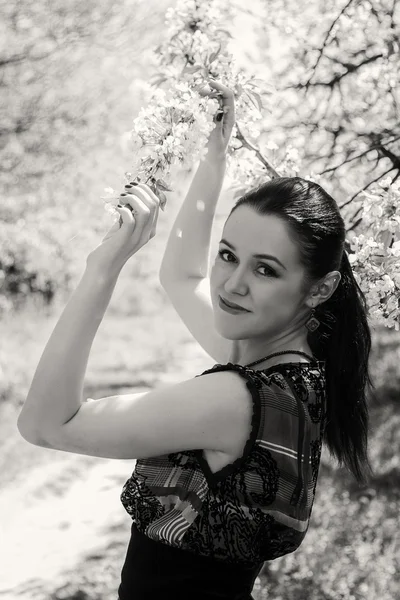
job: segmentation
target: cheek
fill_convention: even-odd
[[[292,287],[278,280],[271,279],[257,290],[257,304],[263,312],[269,312],[272,314],[285,316],[289,314],[297,307],[298,301],[298,293],[293,290]]]

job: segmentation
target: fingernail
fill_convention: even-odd
[[[220,122],[223,118],[224,113],[222,111],[220,114],[219,112],[216,116],[216,121]]]
[[[121,193],[120,196],[125,196],[128,194],[124,193]]]
[[[127,184],[123,187],[130,189],[132,188],[132,185],[128,184]]]
[[[124,206],[120,204],[119,205],[118,203],[117,208],[121,208]]]

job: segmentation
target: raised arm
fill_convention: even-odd
[[[210,82],[210,87],[221,94],[220,104],[226,108],[221,120],[216,120],[216,126],[210,136],[207,146],[208,151],[205,160],[201,161],[196,172],[181,208],[172,227],[160,269],[160,281],[167,284],[190,277],[207,278],[208,264],[212,226],[218,199],[222,188],[226,167],[226,153],[235,120],[234,96],[231,90],[219,83]],[[215,95],[204,91],[203,95]]]
[[[225,109],[222,120],[216,120],[216,127],[212,132],[208,141],[206,158],[200,163],[181,208],[172,227],[159,273],[160,282],[180,317],[194,337],[207,353],[215,360],[222,363],[233,359],[233,342],[221,337],[214,327],[213,309],[210,295],[208,269],[212,227],[217,203],[223,183],[226,166],[226,152],[235,120],[234,96],[230,89],[221,84],[212,82],[210,86],[221,93],[220,103]]]

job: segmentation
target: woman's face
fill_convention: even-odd
[[[226,221],[221,238],[228,243],[220,242],[216,258],[211,270],[210,281],[210,289],[216,327],[223,337],[233,340],[248,340],[246,346],[253,349],[268,347],[270,343],[296,339],[296,333],[301,331],[303,336],[306,331],[303,326],[311,307],[304,305],[305,296],[301,289],[305,269],[300,265],[297,247],[289,238],[286,226],[282,220],[274,216],[258,214],[248,206],[242,205],[236,209]],[[237,314],[230,314],[219,307],[219,296],[248,310]],[[253,254],[265,254],[271,257],[255,258]]]

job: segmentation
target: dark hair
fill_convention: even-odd
[[[346,251],[345,224],[335,200],[318,184],[298,177],[279,177],[260,185],[241,196],[232,209],[229,215],[241,205],[249,206],[261,215],[273,215],[280,218],[287,224],[289,234],[299,249],[301,264],[305,267],[304,294],[314,284],[328,273],[335,270],[341,272],[341,280],[332,296],[316,308],[315,315],[321,323],[316,332],[309,332],[307,340],[316,359],[325,361],[327,392],[327,412],[323,439],[327,443],[330,454],[336,456],[340,466],[344,465],[355,477],[358,483],[367,484],[367,473],[374,474],[368,459],[368,444],[369,416],[366,391],[374,387],[370,378],[368,361],[371,348],[371,334],[367,318],[367,306],[365,297],[354,276]]]

